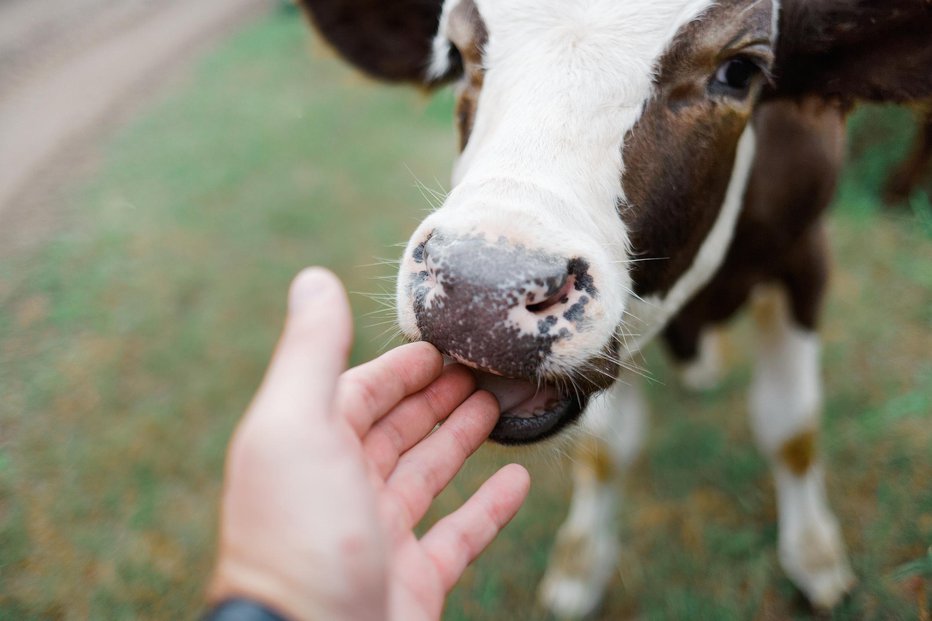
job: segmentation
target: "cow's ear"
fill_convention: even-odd
[[[432,60],[433,42],[438,30],[444,0],[298,0],[319,32],[346,60],[370,76],[383,80],[412,82],[420,84],[434,84],[452,78],[460,68],[459,62],[441,63],[448,68],[442,76],[428,73]]]
[[[932,0],[782,0],[773,96],[796,96],[810,94],[853,100],[894,101],[901,102],[932,97]]]

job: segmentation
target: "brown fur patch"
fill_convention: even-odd
[[[449,29],[450,37],[460,54],[466,79],[461,82],[457,90],[456,120],[460,138],[460,150],[465,149],[473,126],[477,106],[484,79],[483,54],[488,38],[488,33],[484,22],[473,0],[462,0],[450,14]]]
[[[577,447],[576,456],[579,467],[584,468],[591,472],[597,481],[604,483],[613,479],[616,473],[616,467],[609,447],[600,439],[593,437],[588,437],[581,440]]]
[[[555,567],[565,574],[572,576],[586,576],[592,569],[595,560],[591,557],[592,546],[587,545],[588,533],[573,533],[557,540],[551,556],[551,567]]]
[[[779,333],[781,323],[785,320],[786,314],[784,292],[779,288],[772,285],[764,285],[756,289],[752,298],[751,309],[752,315],[760,333],[769,336]]]
[[[759,50],[757,61],[766,64],[769,57],[762,42],[769,39],[772,20],[770,3],[747,4],[730,0],[718,3],[696,20],[683,27],[659,62],[654,96],[648,101],[638,122],[625,138],[623,184],[626,202],[619,207],[620,216],[628,228],[633,252],[640,259],[630,267],[636,295],[666,293],[693,263],[699,249],[717,219],[731,178],[738,142],[751,115],[762,80],[759,75],[753,88],[743,95],[725,94],[712,90],[710,81],[722,63],[729,59],[748,54],[749,46]],[[742,10],[740,19],[733,19],[737,10]]]
[[[699,336],[705,326],[723,323],[743,306],[756,286],[765,283],[783,285],[789,297],[789,309],[796,324],[809,330],[815,330],[829,271],[826,239],[821,218],[832,198],[844,156],[844,107],[826,104],[818,98],[791,102],[770,102],[759,105],[755,113],[754,125],[758,136],[758,148],[742,211],[731,246],[717,274],[679,313],[667,326],[664,337],[672,353],[683,362],[697,357]]]
[[[442,0],[396,0],[389,2],[378,0],[299,0],[319,32],[350,63],[373,77],[385,80],[424,83],[428,79],[424,72],[431,59],[433,38],[436,34],[442,7]],[[437,82],[456,78],[460,68],[453,65],[449,74]]]
[[[879,2],[860,0],[783,0],[781,12],[780,36],[775,73],[778,82],[771,96],[794,97],[807,94],[847,100],[861,99],[902,102],[928,98],[932,93],[932,47],[929,34],[932,30],[932,3],[927,0],[886,0]]]
[[[780,460],[795,476],[803,476],[809,469],[815,460],[816,448],[817,430],[807,430],[792,437],[781,446],[778,455]]]

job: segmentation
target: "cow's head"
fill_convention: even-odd
[[[891,0],[882,11],[857,0],[786,1],[782,20],[776,0],[338,0],[304,0],[319,29],[346,58],[376,77],[433,84],[455,80],[461,152],[453,173],[453,188],[444,203],[419,226],[403,253],[396,298],[401,329],[409,339],[427,339],[452,358],[480,370],[481,384],[497,394],[504,411],[492,437],[502,442],[527,443],[553,434],[581,413],[590,395],[615,381],[619,365],[715,272],[727,247],[741,205],[756,145],[750,117],[765,88],[778,97],[772,76],[793,70],[786,92],[854,96],[865,85],[888,92],[901,88],[908,61],[864,64],[860,76],[848,61],[867,39],[874,43],[894,30],[914,36],[916,14],[929,23],[925,0]],[[848,70],[853,86],[839,86],[838,77]],[[874,25],[859,36],[861,20],[871,18]],[[917,66],[929,67],[927,55]]]

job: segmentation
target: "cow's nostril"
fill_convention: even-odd
[[[527,310],[532,313],[542,313],[560,304],[566,304],[575,285],[575,276],[570,274],[561,287],[554,293],[541,301],[532,303],[526,305]]]
[[[427,261],[429,253],[428,247],[434,234],[432,230],[419,245],[415,246],[412,252],[412,257],[415,263],[421,264]]]

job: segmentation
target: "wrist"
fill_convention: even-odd
[[[227,599],[214,606],[203,615],[201,621],[289,621],[277,612],[263,605],[248,599],[240,598]]]
[[[360,621],[365,620],[382,621],[386,616],[387,596],[383,588],[374,589],[364,581],[355,581],[351,578],[338,572],[327,575],[320,574],[315,577],[313,570],[300,572],[301,580],[291,580],[286,573],[277,571],[277,567],[258,567],[251,563],[225,558],[219,562],[209,588],[207,600],[210,605],[217,606],[231,600],[248,600],[277,613],[286,621]]]
[[[287,621],[310,621],[323,618],[314,612],[311,598],[294,585],[270,572],[239,564],[227,559],[218,564],[215,574],[209,587],[207,600],[213,611],[230,601],[248,601],[274,612]]]

